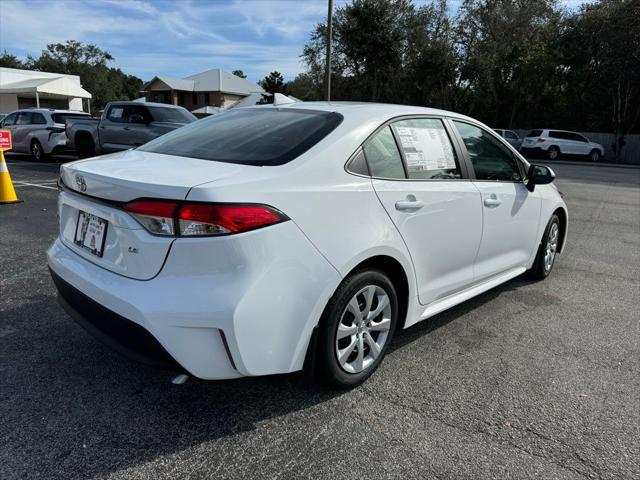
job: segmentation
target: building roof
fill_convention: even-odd
[[[34,78],[7,83],[0,83],[0,93],[42,93],[54,95],[78,98],[92,98],[91,94],[85,90],[78,84],[65,76],[55,77],[50,76],[43,78]]]
[[[212,69],[189,76],[183,79],[173,77],[161,76],[156,76],[144,85],[145,90],[157,80],[165,84],[170,88],[174,90],[193,92],[197,92],[216,91],[244,96],[249,95],[254,92],[258,92],[262,93],[263,89],[258,85],[248,81],[221,69]]]

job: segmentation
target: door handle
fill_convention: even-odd
[[[106,126],[101,126],[100,129],[106,129]]]
[[[484,199],[484,204],[485,206],[490,208],[494,208],[500,205],[501,205],[502,201],[495,194],[491,194],[491,196]]]
[[[406,200],[396,201],[395,206],[396,210],[403,211],[416,211],[422,208],[425,204],[421,201],[415,199],[417,198],[413,195],[407,195]]]
[[[128,127],[123,127],[123,130],[129,131],[131,129]]]

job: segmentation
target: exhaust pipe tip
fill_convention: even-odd
[[[175,385],[181,385],[186,383],[189,379],[189,375],[182,373],[177,375],[171,379],[171,383]]]

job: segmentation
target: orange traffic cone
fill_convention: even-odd
[[[17,197],[5,160],[4,156],[4,152],[0,149],[0,204],[9,203],[15,203],[20,202]]]

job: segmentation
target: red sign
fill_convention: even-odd
[[[0,130],[0,151],[7,150],[11,150],[12,146],[11,132],[7,130]]]

